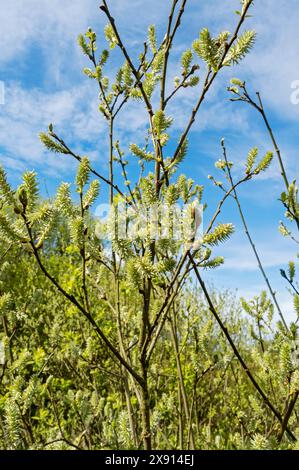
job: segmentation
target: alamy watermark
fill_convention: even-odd
[[[5,86],[4,82],[0,80],[0,105],[4,105],[5,103]]]
[[[299,105],[299,80],[296,80],[291,83],[291,89],[294,90],[291,94],[290,99],[292,104],[297,105]]]
[[[292,341],[291,350],[291,359],[294,370],[295,369],[299,368],[299,339]]]
[[[190,243],[195,244],[201,242],[202,238],[203,207],[195,201],[194,203],[181,205],[177,204],[156,204],[146,205],[142,204],[129,206],[123,203],[115,204],[111,206],[107,204],[102,204],[97,207],[95,214],[97,222],[96,225],[96,234],[98,238],[109,241],[118,240],[156,240],[163,239],[172,240],[183,243]]]
[[[0,365],[4,365],[5,363],[5,349],[3,341],[0,340]]]

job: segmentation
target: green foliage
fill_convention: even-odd
[[[204,28],[200,33],[199,39],[198,39],[193,42],[193,48],[197,55],[207,63],[208,67],[213,68],[211,69],[217,70],[218,64],[218,47],[215,39],[212,38],[208,29]]]
[[[63,145],[58,143],[52,138],[47,134],[43,133],[40,133],[40,139],[41,141],[47,149],[55,153],[68,154],[68,152]]]
[[[256,147],[251,150],[250,151],[248,154],[246,168],[246,174],[250,174],[253,168],[256,161],[256,159],[258,155],[258,148]]]
[[[227,31],[223,31],[215,38],[212,37],[208,29],[204,28],[200,33],[199,38],[193,42],[193,48],[195,52],[200,58],[206,62],[207,66],[216,72],[221,65],[230,66],[239,63],[250,51],[254,45],[256,36],[255,31],[246,31],[238,37],[235,43],[228,49],[228,40],[231,34]]]
[[[181,76],[175,78],[175,88],[167,98],[167,55],[173,51],[172,37],[168,35],[159,46],[154,25],[149,27],[144,49],[133,69],[115,22],[111,20],[103,31],[111,50],[118,46],[124,57],[119,63],[114,77],[104,71],[110,57],[108,49],[97,54],[97,35],[91,28],[77,39],[80,47],[91,63],[83,71],[98,87],[100,111],[110,124],[109,175],[97,173],[88,157],[78,157],[53,131],[53,124],[39,137],[47,150],[74,158],[79,162],[74,184],[62,183],[52,199],[41,199],[35,172],[26,172],[20,185],[13,190],[2,167],[0,173],[0,450],[72,450],[139,449],[151,435],[152,449],[291,449],[299,446],[288,441],[287,433],[298,434],[298,402],[291,411],[283,439],[279,442],[281,427],[268,405],[272,403],[283,417],[299,388],[299,371],[297,354],[298,322],[290,323],[288,330],[281,322],[275,325],[275,308],[265,291],[250,300],[238,299],[229,292],[195,285],[191,261],[187,261],[192,254],[198,276],[205,275],[204,269],[217,269],[225,262],[217,247],[232,236],[235,227],[229,223],[218,223],[218,215],[228,196],[233,196],[230,174],[233,164],[225,158],[215,164],[230,185],[228,192],[223,183],[212,180],[226,193],[210,223],[211,229],[197,241],[204,187],[177,170],[188,154],[188,135],[200,106],[193,108],[188,127],[178,143],[169,133],[174,120],[168,115],[167,106],[178,90],[199,85],[194,53],[207,64],[208,78],[203,87],[201,102],[221,67],[239,63],[254,45],[255,33],[247,30],[234,41],[227,30],[213,37],[206,27],[193,43],[193,49],[184,50],[179,64]],[[150,118],[143,144],[130,144],[130,152],[139,159],[140,175],[135,185],[129,181],[129,162],[114,135],[115,120],[131,99],[143,100]],[[245,173],[238,185],[269,168],[274,156],[269,152],[258,162],[258,148],[252,148],[247,157]],[[93,216],[91,210],[100,195],[100,180],[108,184],[103,197],[109,192],[110,210],[118,215],[110,224]],[[294,180],[280,197],[289,221],[296,222],[299,213],[297,184]],[[299,299],[296,282],[297,264],[292,260],[281,274],[293,294],[294,308],[299,319]],[[172,232],[180,223],[173,208],[181,205],[188,215],[188,238],[176,240]],[[246,91],[245,83],[234,77],[231,90],[236,96]],[[253,382],[248,380],[249,369],[268,399],[263,399]],[[136,236],[127,235],[142,211]],[[296,241],[291,231],[281,222],[281,233]],[[252,1],[242,0],[241,17]],[[120,182],[116,170],[120,166],[125,180]],[[147,211],[154,207],[157,211],[149,221]],[[126,233],[117,233],[115,229],[122,223]],[[159,236],[151,234],[153,227],[158,229]],[[232,347],[233,342],[244,362]],[[144,425],[148,417],[149,429]],[[92,174],[99,177],[90,181]]]
[[[256,31],[245,31],[237,40],[236,44],[233,45],[227,55],[225,60],[224,65],[228,66],[234,64],[239,64],[242,59],[248,54],[253,47],[256,39]]]
[[[114,49],[118,43],[117,39],[114,32],[113,27],[109,24],[107,24],[104,30],[106,39],[109,44],[110,48],[110,49]]]
[[[135,144],[131,144],[130,147],[131,152],[137,157],[142,160],[148,161],[152,161],[155,160],[155,157],[153,153],[151,152],[147,152],[147,151],[142,149]]]
[[[78,43],[80,47],[84,54],[88,56],[90,55],[90,51],[85,39],[84,35],[80,34],[78,37]]]
[[[231,224],[219,224],[214,230],[214,231],[210,233],[205,235],[203,240],[205,244],[207,244],[213,246],[218,245],[218,244],[223,242],[226,240],[233,234],[234,230],[234,226]]]
[[[157,51],[157,41],[156,36],[155,25],[150,25],[148,29],[148,41],[154,55]]]
[[[98,180],[95,180],[91,182],[89,187],[84,196],[83,201],[83,206],[85,210],[89,209],[89,207],[93,205],[94,201],[95,202],[99,195],[100,189],[100,184]]]
[[[193,54],[191,50],[192,49],[188,49],[182,54],[181,61],[181,62],[183,70],[183,74],[186,76],[190,71],[193,58]]]
[[[70,190],[70,184],[66,183],[62,183],[58,189],[55,204],[58,210],[61,210],[64,214],[65,215],[71,215],[73,212],[73,207]]]
[[[14,203],[14,194],[7,180],[7,177],[5,172],[2,166],[0,166],[0,194],[1,198],[5,203],[9,205]]]
[[[89,160],[87,157],[83,157],[80,162],[77,173],[76,180],[77,189],[79,193],[82,193],[84,187],[88,182],[90,174],[90,165]]]
[[[271,152],[267,152],[266,154],[256,168],[254,172],[256,173],[254,174],[258,174],[267,170],[271,164],[273,159],[273,153]]]

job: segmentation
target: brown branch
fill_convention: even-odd
[[[112,182],[99,173],[90,166],[89,168],[91,173],[93,174],[101,180],[111,187],[120,194],[125,201],[129,204],[131,204],[131,202],[127,197],[120,189],[117,185]],[[55,134],[51,132],[50,135],[58,142],[63,146],[68,153],[70,155],[74,158],[79,162],[82,160],[80,156],[76,154],[70,149],[66,143]]]
[[[62,295],[74,305],[78,308],[78,309],[85,317],[91,324],[96,332],[112,353],[118,360],[130,373],[138,383],[142,386],[143,384],[143,380],[141,376],[131,367],[109,340],[106,336],[102,330],[98,325],[90,313],[79,303],[75,297],[64,290],[52,275],[48,272],[41,259],[38,251],[35,245],[30,225],[24,213],[22,216],[26,226],[28,234],[30,238],[30,244],[33,250],[33,253],[41,270],[44,274],[58,290]]]
[[[222,141],[223,154],[226,164],[227,172],[230,184],[233,188],[233,196],[235,200],[245,232],[250,244],[253,251],[258,264],[260,270],[271,295],[279,315],[286,330],[288,332],[288,327],[285,320],[281,309],[279,305],[277,300],[276,295],[272,287],[265,271],[258,253],[254,242],[251,236],[240,202],[233,180],[231,171],[227,156],[227,153],[224,141]]]
[[[280,434],[278,440],[280,442],[282,441],[283,437],[284,434],[287,429],[288,422],[295,407],[298,399],[299,393],[299,392],[295,392],[293,397],[288,407],[282,423],[281,433]]]
[[[181,137],[178,145],[172,158],[171,162],[173,163],[176,159],[180,151],[182,146],[186,140],[191,129],[195,121],[195,119],[200,107],[204,100],[208,91],[215,80],[220,70],[223,66],[226,58],[231,48],[238,37],[239,32],[247,16],[248,11],[254,0],[250,0],[246,6],[243,11],[238,24],[235,31],[230,40],[220,60],[219,65],[217,70],[212,73],[211,69],[209,69],[205,80],[203,89],[201,94],[195,106],[192,111],[190,119],[184,132]]]
[[[195,262],[191,253],[189,251],[188,255],[193,266],[196,277],[201,287],[209,306],[209,308],[229,343],[234,353],[240,364],[250,380],[254,387],[262,398],[265,404],[272,412],[280,423],[283,424],[283,419],[281,415],[273,405],[253,376],[251,372],[240,353],[231,336],[226,326],[222,321],[215,308],[211,298],[208,292],[204,282],[202,279]],[[296,442],[297,440],[293,433],[286,427],[286,431],[293,442]]]

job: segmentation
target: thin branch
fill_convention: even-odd
[[[137,372],[133,370],[131,366],[127,362],[109,340],[98,325],[90,313],[86,311],[84,307],[79,303],[75,297],[64,290],[52,275],[48,272],[46,268],[42,262],[38,251],[35,245],[30,225],[24,213],[23,218],[30,240],[30,244],[33,250],[34,255],[41,270],[44,274],[58,290],[60,293],[81,311],[81,312],[91,324],[96,332],[109,349],[118,360],[130,373],[141,386],[143,385],[143,380]]]
[[[52,404],[54,413],[58,426],[60,433],[63,439],[61,439],[69,445],[69,446],[74,448],[77,450],[81,450],[83,449],[73,443],[65,437],[62,428],[60,421],[59,415],[57,410],[55,401],[53,399],[51,392],[48,390],[49,397]]]
[[[282,423],[281,433],[280,434],[278,440],[278,442],[281,442],[283,438],[284,434],[287,429],[287,426],[292,413],[295,407],[299,396],[299,391],[295,392],[293,397],[288,407]]]
[[[248,103],[250,105],[260,113],[264,122],[273,145],[276,153],[280,168],[282,178],[284,182],[287,192],[289,191],[289,181],[286,172],[280,149],[276,139],[272,128],[266,113],[263,102],[261,96],[259,92],[256,93],[259,102],[254,101],[251,97],[246,87],[246,83],[242,86],[243,94],[237,93],[239,98],[230,100],[233,101],[239,101]],[[297,226],[299,231],[299,219],[296,214],[292,214]]]
[[[127,197],[120,189],[118,186],[102,175],[100,174],[90,166],[90,172],[96,176],[101,180],[111,187],[120,194],[125,201],[129,204],[132,204],[130,200]],[[51,136],[58,142],[63,146],[68,153],[70,155],[74,158],[79,162],[81,162],[81,157],[73,152],[63,140],[59,138],[56,134],[52,133],[51,132]]]
[[[175,96],[178,91],[184,87],[187,81],[194,73],[194,69],[192,68],[188,74],[184,76],[183,80],[181,82],[170,94],[165,100],[165,107],[171,99]]]
[[[220,60],[218,69],[212,73],[212,69],[209,69],[205,80],[202,92],[193,110],[192,111],[190,119],[184,132],[181,137],[178,145],[176,149],[172,158],[171,163],[175,161],[182,147],[185,142],[192,127],[195,121],[195,119],[200,107],[204,100],[208,91],[215,80],[221,68],[222,68],[226,58],[231,48],[237,39],[241,28],[247,16],[248,11],[252,4],[254,0],[250,0],[244,9],[242,13],[238,24],[234,33],[231,38]]]
[[[250,244],[258,264],[260,270],[270,293],[279,315],[286,330],[288,332],[288,327],[283,315],[282,311],[277,300],[276,295],[271,285],[264,268],[257,250],[250,233],[240,201],[238,196],[237,191],[234,185],[232,174],[227,156],[227,152],[224,141],[222,141],[222,147],[224,158],[226,163],[226,167],[229,181],[232,187],[234,187],[233,192],[233,196],[236,203],[245,232]]]
[[[209,306],[210,310],[217,322],[228,341],[234,353],[240,364],[250,380],[254,387],[262,398],[267,407],[270,409],[277,419],[282,425],[283,419],[281,415],[273,405],[253,376],[251,372],[240,353],[231,336],[227,328],[222,321],[217,312],[203,280],[202,279],[195,262],[190,251],[188,255],[193,266],[196,277],[201,287]],[[286,431],[293,442],[296,442],[297,440],[293,433],[286,427]]]
[[[161,76],[161,81],[160,104],[160,109],[163,110],[165,109],[165,91],[166,85],[167,71],[169,55],[170,50],[172,45],[173,35],[171,35],[171,28],[175,11],[176,5],[177,7],[178,0],[173,0],[171,11],[169,17],[168,25],[166,34],[165,39],[165,43],[166,47],[165,51],[164,56],[163,68]]]
[[[100,8],[106,15],[112,27],[117,40],[118,44],[124,55],[124,56],[128,63],[137,82],[149,114],[152,118],[154,115],[153,110],[150,102],[145,92],[142,84],[140,80],[139,74],[132,61],[123,42],[122,41],[115,23],[115,20],[110,13],[106,0],[103,0],[103,5],[100,6]]]

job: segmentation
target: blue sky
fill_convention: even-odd
[[[39,173],[40,183],[43,194],[52,194],[61,180],[70,181],[76,168],[71,160],[47,154],[39,142],[37,134],[53,122],[58,133],[71,143],[78,153],[89,155],[98,169],[107,173],[107,148],[106,127],[97,110],[97,91],[95,85],[82,74],[82,67],[89,66],[77,47],[77,36],[91,25],[99,34],[105,23],[97,0],[15,0],[11,2],[0,0],[1,13],[0,62],[0,80],[5,84],[5,103],[0,106],[0,162],[5,166],[12,182],[17,183],[25,169],[35,170]],[[240,104],[230,104],[226,90],[230,78],[237,76],[246,80],[249,88],[261,92],[280,145],[290,178],[298,178],[298,131],[299,105],[291,104],[292,82],[299,80],[298,37],[299,9],[297,0],[257,0],[247,25],[258,32],[258,39],[255,49],[239,67],[226,70],[218,80],[203,107],[191,134],[189,155],[184,165],[184,172],[206,187],[205,198],[209,205],[206,217],[213,212],[220,195],[207,178],[208,173],[218,176],[213,164],[221,157],[220,139],[225,136],[230,158],[235,162],[238,173],[249,149],[257,145],[262,153],[272,148],[262,122],[254,111]],[[278,224],[283,214],[278,198],[283,188],[276,161],[266,175],[242,188],[240,194],[253,237],[286,316],[292,317],[290,297],[278,271],[294,256],[295,246],[278,233]],[[219,220],[233,222],[236,226],[235,236],[220,250],[227,260],[225,266],[205,276],[209,281],[220,287],[235,289],[248,298],[258,293],[264,286],[255,261],[248,246],[234,205],[228,203]],[[189,0],[185,17],[173,49],[174,56],[170,66],[169,87],[179,71],[178,56],[192,43],[202,28],[208,26],[214,34],[224,29],[232,30],[237,18],[233,13],[240,3],[236,0]],[[160,39],[164,36],[170,0],[110,0],[110,5],[122,35],[133,55],[137,58],[142,49],[145,32],[149,24],[155,23]],[[131,142],[141,143],[147,124],[146,114],[135,104],[127,107],[122,119],[117,125],[117,135],[125,151]],[[188,112],[196,95],[195,91],[181,93],[169,111],[175,119],[175,129],[178,134],[188,119]],[[129,178],[134,179],[134,169]]]

